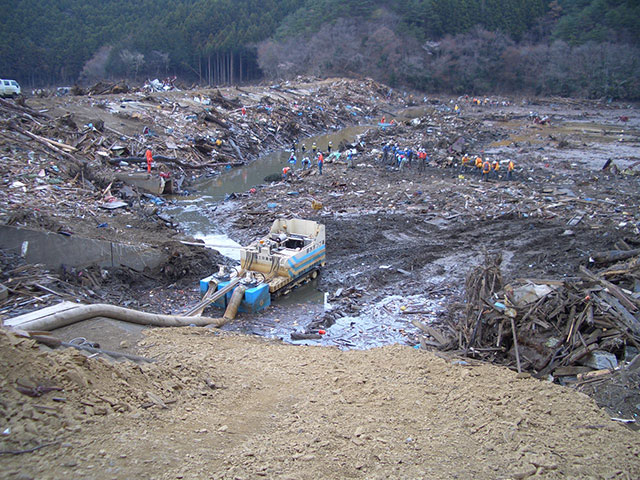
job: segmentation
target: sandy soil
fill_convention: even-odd
[[[431,353],[399,346],[363,351],[342,352],[335,349],[295,346],[196,328],[153,331],[141,343],[143,354],[158,360],[152,365],[112,364],[71,352],[38,353],[27,341],[18,342],[2,334],[3,412],[9,437],[22,439],[25,447],[43,446],[37,452],[20,455],[5,454],[0,468],[4,478],[150,478],[305,478],[636,478],[640,473],[640,439],[637,434],[611,421],[587,396],[496,367],[437,357]],[[36,381],[65,389],[30,398],[15,391],[16,382]]]

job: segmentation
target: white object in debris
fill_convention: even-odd
[[[614,354],[604,351],[599,350],[595,350],[589,354],[583,359],[581,363],[597,370],[609,369],[613,369],[617,368],[618,364],[616,356]]]
[[[530,284],[514,289],[513,293],[514,301],[517,305],[529,304],[551,293],[554,289],[552,286],[546,285]]]

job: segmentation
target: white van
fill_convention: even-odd
[[[12,97],[17,96],[21,94],[21,89],[19,84],[14,80],[4,79],[0,79],[0,97]]]

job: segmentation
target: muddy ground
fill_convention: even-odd
[[[112,346],[158,360],[152,365],[115,364],[71,352],[38,353],[29,340],[2,337],[5,404],[4,468],[8,478],[120,478],[127,476],[141,478],[381,478],[633,478],[638,476],[638,436],[609,417],[636,418],[640,401],[637,371],[628,368],[612,376],[608,383],[582,385],[607,412],[581,393],[453,354],[435,354],[413,349],[420,333],[406,318],[444,325],[464,310],[465,278],[490,255],[501,254],[504,283],[526,278],[560,279],[577,276],[579,265],[592,267],[591,253],[610,250],[621,241],[637,249],[639,224],[637,163],[640,116],[636,106],[583,101],[492,98],[477,106],[468,98],[432,98],[393,92],[372,82],[330,80],[279,87],[269,104],[281,117],[252,105],[245,116],[229,105],[216,111],[234,130],[183,120],[199,112],[201,92],[153,93],[133,114],[111,114],[108,105],[130,105],[120,96],[32,98],[25,104],[56,119],[70,112],[78,129],[99,117],[112,131],[74,133],[70,126],[49,136],[67,144],[84,136],[82,168],[67,164],[9,126],[11,113],[4,109],[2,214],[6,224],[107,239],[157,244],[168,250],[168,260],[155,271],[83,269],[67,274],[24,266],[17,252],[3,251],[3,283],[13,287],[0,312],[6,317],[65,299],[116,303],[149,311],[175,313],[198,300],[197,280],[228,260],[202,249],[178,243],[189,239],[161,207],[140,195],[125,208],[111,211],[98,208],[108,194],[120,198],[123,185],[112,180],[115,169],[134,171],[132,166],[111,167],[100,152],[120,141],[136,156],[150,143],[162,154],[185,154],[193,164],[204,162],[186,146],[163,152],[159,144],[180,135],[234,138],[247,163],[260,152],[304,142],[303,138],[354,123],[373,125],[352,145],[335,146],[341,150],[357,148],[353,169],[344,156],[328,159],[323,171],[296,169],[289,181],[266,182],[227,201],[219,208],[221,229],[241,244],[259,238],[277,216],[297,216],[323,222],[327,232],[327,265],[316,286],[327,293],[331,309],[310,305],[274,305],[256,320],[244,314],[226,328],[274,336],[266,340],[194,328],[144,331]],[[280,344],[291,331],[328,331],[318,344],[348,348],[368,332],[357,323],[362,317],[384,319],[403,345],[361,352]],[[402,169],[382,159],[382,146],[387,142],[428,151],[429,164]],[[485,183],[474,171],[459,168],[460,149],[503,162],[501,174]],[[274,92],[266,87],[221,90],[224,97],[245,102]],[[16,391],[17,382],[65,388],[33,399]],[[183,169],[186,189],[197,176],[225,168]],[[59,279],[44,291],[28,279],[45,275]],[[376,121],[401,110],[395,125],[380,129]],[[516,161],[514,179],[506,181],[506,159]],[[140,135],[144,124],[158,132],[157,138]],[[339,336],[330,329],[347,318]],[[514,360],[502,356],[501,362],[515,369]],[[601,170],[609,158],[617,167]],[[238,154],[231,148],[219,160]],[[31,123],[19,112],[22,126]]]

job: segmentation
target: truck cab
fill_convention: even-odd
[[[17,96],[21,94],[21,90],[20,86],[17,81],[8,79],[0,79],[0,97],[13,97]]]

